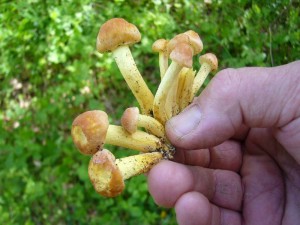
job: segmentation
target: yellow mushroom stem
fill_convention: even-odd
[[[168,56],[166,52],[166,51],[162,52],[159,52],[159,64],[161,79],[162,79],[166,72],[168,67]]]
[[[132,134],[128,133],[123,127],[114,125],[109,125],[105,141],[106,144],[109,144],[122,147],[131,149],[143,152],[162,151],[168,151],[173,148],[169,145],[165,143],[160,138],[146,132],[139,130]]]
[[[182,68],[183,66],[176,62],[177,61],[172,61],[172,62],[168,68],[165,75],[162,80],[159,86],[154,99],[153,110],[154,117],[164,125],[168,119],[170,119],[172,115],[170,109],[169,111],[166,107],[167,97],[169,92],[172,87],[172,85],[178,74]]]
[[[207,53],[199,57],[199,59],[201,66],[195,77],[194,82],[192,89],[192,98],[195,96],[203,84],[210,72],[217,70],[218,66],[218,62],[217,58],[214,54],[210,53]]]
[[[176,79],[175,78],[168,94],[165,108],[170,110],[167,110],[168,114],[168,119],[169,119],[175,115],[177,115],[179,111],[179,106],[177,103],[177,99],[178,87],[180,80],[180,75],[181,71],[186,67],[183,67],[179,73]]]
[[[163,154],[159,152],[150,152],[152,153],[147,153],[130,156],[124,158],[116,159],[116,164],[122,173],[124,180],[125,180],[137,175],[148,172],[151,168],[161,160],[163,159]]]
[[[183,68],[180,73],[180,75],[177,94],[177,104],[179,108],[179,112],[180,112],[188,106],[191,102],[192,101],[191,96],[192,91],[191,88],[192,87],[195,75],[196,72],[191,68]]]
[[[197,73],[195,77],[193,86],[192,91],[192,96],[195,96],[202,86],[205,80],[211,71],[211,66],[209,64],[205,63],[203,64],[202,64],[200,69]]]
[[[152,46],[152,50],[159,53],[159,64],[160,72],[161,80],[165,74],[166,71],[168,67],[168,60],[169,54],[168,56],[167,48],[168,40],[164,39],[159,39],[155,41]]]
[[[121,194],[125,187],[124,180],[128,179],[134,176],[147,172],[164,157],[162,154],[158,152],[140,154],[122,158],[116,160],[114,156],[109,150],[103,149],[102,151],[98,151],[91,159],[89,164],[88,171],[89,177],[96,191],[103,196],[108,197],[115,197]]]
[[[165,138],[165,131],[164,127],[159,121],[152,117],[146,115],[140,114],[138,118],[138,127],[140,127],[144,128],[149,132],[154,135],[161,138]]]
[[[128,46],[124,45],[125,46],[120,46],[112,51],[113,56],[118,66],[118,67],[122,74],[129,87],[133,93],[139,104],[143,113],[147,115],[151,115],[152,113],[152,108],[154,97],[152,93],[145,82],[140,73],[133,58],[130,50]]]

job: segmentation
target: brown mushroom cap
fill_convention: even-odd
[[[131,108],[127,108],[124,112],[121,119],[121,124],[123,128],[131,134],[135,133],[137,129],[139,116],[139,109],[136,107],[129,107]]]
[[[168,40],[164,39],[159,39],[157,40],[153,43],[152,48],[153,52],[162,52],[166,51],[168,42]]]
[[[185,32],[183,33],[189,36],[189,39],[190,43],[194,50],[194,55],[199,54],[203,49],[203,44],[201,39],[199,35],[195,31],[191,30]]]
[[[183,33],[177,35],[168,42],[167,46],[167,50],[170,54],[174,48],[180,43],[183,42],[189,44],[193,49],[193,55],[195,55],[201,52],[203,48],[203,44],[200,37],[195,31],[191,30],[190,30]]]
[[[104,52],[111,51],[122,45],[130,45],[140,41],[141,39],[141,35],[139,31],[136,26],[132,24],[121,18],[114,18],[110,20],[109,20],[102,25],[99,31],[97,38],[97,50],[102,53]]]
[[[89,177],[96,191],[103,196],[108,197],[114,197],[118,195],[122,192],[125,187],[125,185],[122,174],[115,162],[116,160],[114,156],[109,150],[103,149],[102,151],[98,151],[91,159],[89,164],[88,171]]]
[[[192,59],[193,55],[193,51],[192,47],[188,44],[181,42],[183,43],[178,43],[176,47],[173,50],[170,55],[170,58],[174,61],[178,63],[179,65],[190,68],[192,67],[193,60]]]
[[[176,46],[180,43],[185,43],[189,44],[189,36],[187,34],[181,33],[183,34],[179,34],[174,37],[168,42],[167,46],[167,50],[168,54],[170,54]]]
[[[72,135],[73,141],[79,150],[82,154],[91,155],[95,153],[102,148],[105,140],[109,124],[107,115],[104,111],[96,110],[88,111],[83,113],[76,117],[73,122],[71,131]]]
[[[218,66],[218,60],[216,56],[212,53],[207,53],[199,57],[199,61],[201,65],[204,63],[206,63],[210,65],[212,71],[217,70]]]

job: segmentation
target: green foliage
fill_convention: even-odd
[[[151,52],[151,45],[157,38],[170,38],[176,34],[191,29],[197,31],[202,37],[204,44],[204,52],[213,52],[218,56],[221,68],[247,66],[275,66],[299,59],[300,45],[299,13],[300,9],[298,1],[214,1],[210,4],[197,1],[176,0],[128,1],[119,0],[110,1],[67,0],[47,1],[30,0],[26,1],[0,1],[0,121],[1,125],[0,136],[0,224],[175,224],[175,216],[173,211],[157,207],[148,193],[145,176],[130,179],[124,194],[114,199],[104,199],[94,192],[87,175],[88,158],[77,153],[70,137],[70,127],[75,116],[84,111],[92,109],[101,109],[108,112],[112,123],[118,123],[122,112],[125,108],[136,104],[110,55],[103,55],[95,52],[95,41],[99,27],[105,21],[113,17],[122,17],[137,25],[142,34],[142,42],[132,47],[134,56],[141,71],[150,87],[154,92],[159,82],[159,75],[157,55]],[[119,155],[132,154],[132,151],[114,151]]]

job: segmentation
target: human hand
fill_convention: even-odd
[[[232,225],[241,224],[273,224],[299,224],[300,216],[300,60],[283,66],[271,68],[253,68],[229,69],[219,72],[202,93],[184,112],[173,118],[167,124],[166,129],[169,140],[178,148],[173,162],[164,161],[155,166],[149,173],[148,178],[149,190],[157,204],[166,207],[175,207],[178,224],[228,224]]]

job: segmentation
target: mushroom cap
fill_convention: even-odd
[[[135,133],[137,130],[139,115],[139,111],[138,107],[129,107],[131,108],[127,108],[124,112],[121,119],[121,124],[124,129],[131,134]]]
[[[101,151],[99,151],[95,154],[94,154],[89,163],[88,171],[89,177],[96,191],[103,196],[108,197],[114,197],[122,193],[122,192],[125,187],[125,185],[122,174],[115,162],[116,160],[114,156],[110,151],[104,149]]]
[[[73,140],[79,151],[83,154],[87,155],[91,155],[95,153],[102,148],[105,140],[109,124],[107,115],[104,111],[96,110],[88,111],[83,113],[76,117],[73,122],[71,132]]]
[[[193,59],[192,61],[193,54],[193,50],[191,46],[189,44],[185,43],[179,43],[173,50],[170,55],[170,58],[174,61],[178,63],[180,65],[185,67],[192,68]]]
[[[137,27],[134,25],[121,18],[113,18],[104,23],[100,28],[97,38],[97,50],[102,53],[104,52],[111,51],[122,45],[130,45],[140,41],[141,39],[141,35]]]
[[[165,52],[167,49],[168,40],[164,39],[159,39],[157,40],[153,43],[152,48],[153,52]]]
[[[170,54],[176,46],[180,43],[185,43],[189,44],[189,36],[186,34],[183,33],[179,34],[174,37],[168,42],[167,46],[167,50],[168,54]]]
[[[203,64],[204,62],[210,65],[211,66],[211,70],[213,71],[218,69],[218,60],[216,56],[214,55],[216,54],[211,53],[207,53],[199,57],[199,60],[200,64]]]
[[[190,43],[194,50],[194,55],[199,54],[203,49],[203,44],[201,39],[199,35],[195,31],[191,30],[185,32],[183,33],[189,36],[189,39]]]

